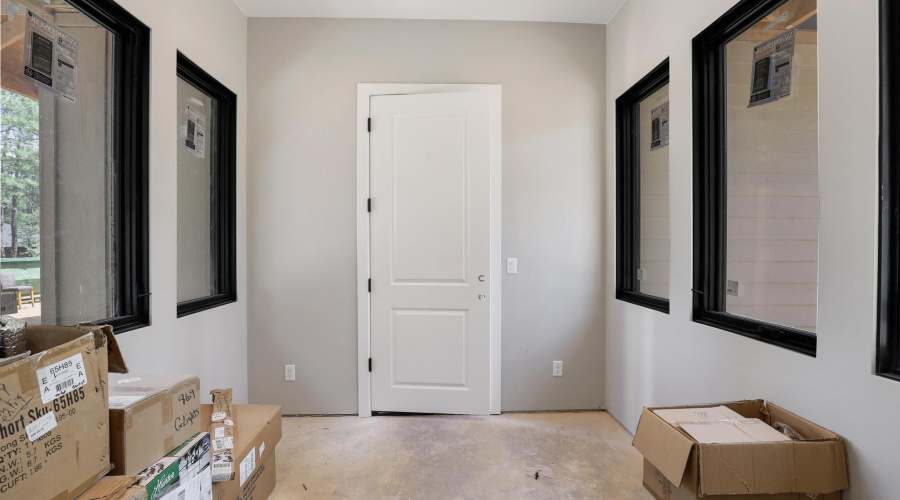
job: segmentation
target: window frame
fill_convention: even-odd
[[[670,313],[670,299],[643,293],[637,290],[636,272],[640,261],[640,103],[669,83],[669,59],[667,58],[619,97],[616,101],[616,288],[616,299],[668,314]]]
[[[900,310],[895,306],[900,297],[900,142],[896,138],[900,131],[900,93],[891,92],[900,82],[900,33],[895,32],[900,19],[900,7],[895,0],[880,0],[880,131],[879,172],[880,178],[878,305],[878,335],[876,361],[876,374],[900,381]]]
[[[149,232],[149,194],[150,64],[150,28],[113,0],[66,0],[69,4],[116,36],[113,53],[114,121],[116,130],[114,154],[116,185],[114,200],[116,247],[117,309],[119,314],[113,318],[98,319],[95,323],[111,325],[117,334],[150,325]]]
[[[216,116],[210,118],[210,124],[215,131],[216,150],[209,148],[211,166],[216,172],[210,194],[216,202],[212,208],[215,212],[216,238],[212,239],[213,253],[212,277],[218,293],[177,303],[177,318],[232,303],[237,302],[236,207],[236,162],[237,124],[237,95],[182,53],[177,51],[177,76],[217,101]]]
[[[693,39],[693,86],[694,238],[694,279],[692,317],[694,322],[731,332],[753,339],[815,357],[818,336],[809,332],[725,312],[725,291],[727,251],[727,136],[726,77],[725,58],[726,44],[754,25],[772,11],[784,4],[788,0],[742,0]]]

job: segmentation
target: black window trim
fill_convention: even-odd
[[[133,15],[113,0],[68,0],[68,3],[115,35],[113,58],[115,143],[114,158],[116,169],[115,211],[117,297],[118,317],[97,319],[94,323],[111,325],[117,334],[150,325],[149,232],[149,139],[150,97],[150,29]]]
[[[213,280],[219,293],[178,303],[176,316],[181,317],[217,307],[237,301],[236,260],[236,185],[237,95],[179,51],[177,55],[177,76],[208,95],[217,101],[216,123],[213,127],[216,132],[215,142],[217,146],[216,151],[210,151],[212,166],[217,172],[213,187],[216,234]]]
[[[693,105],[694,217],[694,262],[693,321],[811,356],[816,356],[817,336],[809,332],[725,312],[725,286],[727,202],[726,145],[726,74],[724,65],[726,44],[754,25],[788,0],[742,0],[693,39]]]
[[[897,305],[900,300],[900,138],[900,94],[895,90],[900,83],[900,33],[896,30],[900,22],[900,4],[895,0],[881,0],[880,5],[880,152],[879,165],[880,177],[878,302],[878,336],[876,360],[876,374],[900,381],[900,309]]]
[[[638,292],[636,273],[640,258],[640,103],[645,99],[669,83],[669,59],[667,58],[616,100],[616,197],[616,299],[638,305],[667,314],[671,311],[669,299]]]

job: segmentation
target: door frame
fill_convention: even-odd
[[[372,415],[371,386],[371,375],[368,366],[371,350],[371,339],[370,294],[368,288],[370,273],[370,242],[368,200],[370,196],[370,137],[368,129],[368,119],[370,115],[370,100],[372,96],[461,92],[480,92],[490,96],[490,280],[490,414],[501,414],[501,258],[501,183],[502,179],[501,84],[382,84],[360,83],[357,89],[357,296],[358,328],[358,413],[360,417],[367,417]]]

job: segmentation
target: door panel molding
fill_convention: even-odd
[[[370,137],[369,130],[370,100],[372,96],[462,92],[476,92],[488,94],[490,101],[490,278],[489,288],[490,298],[490,414],[499,414],[501,410],[500,378],[501,372],[501,272],[502,268],[501,239],[501,86],[496,84],[370,84],[362,83],[358,85],[357,100],[357,255],[358,357],[358,412],[360,417],[372,416],[370,360],[371,352],[370,281],[370,254],[369,209],[377,210],[377,199],[370,208],[369,199]],[[408,281],[409,286],[416,286],[416,281]],[[373,282],[372,287],[377,288],[378,284]],[[372,360],[376,365],[380,360]]]

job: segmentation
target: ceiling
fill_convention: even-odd
[[[606,24],[626,0],[234,0],[248,17],[306,17],[361,18],[423,19],[529,21],[568,22],[577,23]]]

